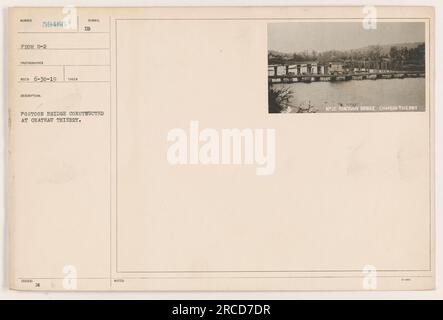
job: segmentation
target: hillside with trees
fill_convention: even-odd
[[[345,51],[335,50],[331,50],[320,52],[314,50],[301,52],[286,53],[270,50],[268,53],[268,64],[289,64],[303,62],[316,62],[324,64],[334,61],[339,61],[344,63],[348,67],[387,68],[391,70],[410,70],[421,71],[425,69],[425,43],[402,43],[404,44],[382,45],[375,45],[357,49],[343,50]]]

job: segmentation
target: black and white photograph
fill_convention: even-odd
[[[351,112],[395,112],[426,111],[426,31],[424,22],[379,22],[371,28],[367,28],[362,22],[343,22],[289,22],[268,24],[268,113],[318,113]]]

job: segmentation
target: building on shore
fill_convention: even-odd
[[[329,73],[340,73],[344,72],[344,63],[342,62],[329,62],[328,67]]]
[[[294,76],[305,75],[320,75],[327,74],[330,69],[329,65],[325,64],[320,64],[317,62],[297,62],[299,63],[294,63],[286,65],[278,65],[274,64],[268,66],[268,76],[272,77],[273,76],[279,76],[290,75]]]

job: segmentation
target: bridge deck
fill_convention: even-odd
[[[364,79],[371,77],[374,79],[382,78],[388,76],[391,78],[396,75],[401,75],[404,77],[425,77],[425,71],[390,71],[388,72],[356,72],[336,74],[294,74],[278,75],[268,76],[268,79],[272,80],[275,79],[279,80],[282,82],[289,79],[297,79],[297,81],[311,81],[312,79],[317,80],[322,79],[320,78],[331,80],[352,80],[353,77],[361,77]]]

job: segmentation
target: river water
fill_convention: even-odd
[[[276,84],[275,87],[289,86],[294,95],[290,103],[295,106],[307,105],[308,104],[314,107],[316,112],[329,112],[338,106],[375,106],[379,107],[390,106],[410,106],[412,111],[423,111],[425,108],[425,78],[407,78],[403,79],[354,80],[347,81],[327,82],[296,83],[288,84]]]

